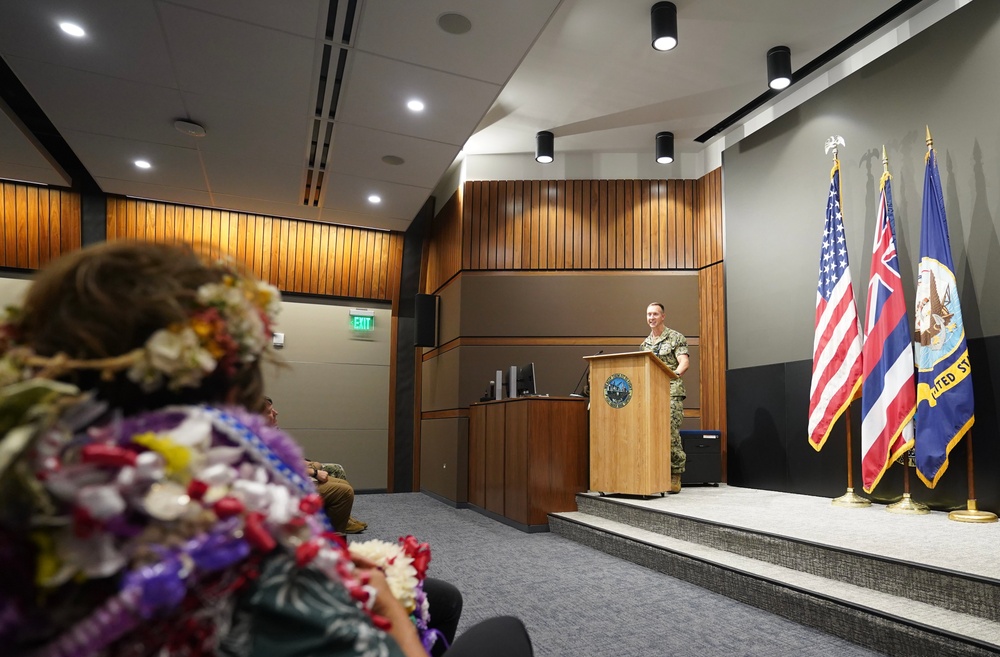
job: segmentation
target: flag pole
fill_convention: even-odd
[[[980,523],[986,523],[997,522],[998,518],[996,514],[986,511],[978,510],[975,497],[972,440],[972,432],[970,428],[965,437],[967,452],[968,482],[968,493],[967,508],[953,511],[949,513],[949,519],[957,522]]]
[[[915,465],[911,450],[906,456],[905,462],[902,457],[898,460],[904,468],[904,490],[902,499],[892,504],[886,506],[886,510],[891,513],[901,514],[916,515],[928,514],[929,510],[928,506],[913,500],[910,495],[910,468]]]
[[[848,405],[844,413],[846,424],[846,442],[847,464],[847,488],[845,494],[832,500],[831,503],[836,506],[857,508],[870,506],[872,501],[854,493],[853,482],[852,445],[851,409]]]
[[[915,463],[913,458],[911,450],[905,457],[901,456],[897,461],[901,464],[904,469],[903,494],[902,498],[898,501],[892,504],[886,505],[886,511],[897,514],[916,515],[928,514],[929,510],[928,506],[913,500],[910,493],[910,467],[914,467]],[[883,175],[888,174],[888,160],[884,144],[882,150]]]
[[[850,405],[853,400],[852,398],[843,412],[846,424],[847,485],[846,491],[842,496],[832,499],[831,503],[836,506],[858,508],[870,506],[872,501],[856,494],[853,489],[852,436],[851,409]],[[828,154],[832,150],[835,166],[839,163],[838,154],[838,145],[846,145],[842,137],[838,135],[833,135],[826,141],[825,149]]]

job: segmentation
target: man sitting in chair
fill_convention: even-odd
[[[357,534],[367,529],[367,524],[351,517],[354,499],[354,489],[346,479],[346,473],[340,464],[324,464],[306,459],[308,466],[307,473],[315,482],[317,491],[323,499],[325,513],[337,532],[348,534]],[[277,427],[278,413],[270,397],[265,397],[266,407],[264,414],[272,426]]]

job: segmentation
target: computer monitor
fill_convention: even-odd
[[[518,396],[528,396],[537,395],[534,363],[530,363],[522,366],[518,366],[517,371],[517,392]]]

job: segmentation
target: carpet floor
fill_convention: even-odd
[[[537,656],[599,657],[623,655],[659,657],[873,657],[881,654],[777,616],[549,533],[526,534],[467,509],[457,509],[421,493],[357,495],[353,515],[370,524],[364,533],[349,537],[353,542],[375,538],[392,541],[410,533],[432,547],[431,575],[454,583],[464,595],[464,611],[458,633],[479,621],[497,615],[515,615],[527,625]]]

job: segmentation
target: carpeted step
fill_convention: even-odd
[[[835,554],[816,555],[817,546],[794,542],[784,545],[779,537],[764,536],[655,511],[651,512],[611,500],[582,495],[577,500],[582,511],[550,514],[550,531],[585,545],[703,587],[707,589],[885,653],[905,657],[916,655],[994,655],[1000,652],[1000,624],[994,620],[917,601],[847,581],[853,577],[827,577],[809,570],[827,571],[828,566],[813,568],[805,562],[840,558]],[[852,568],[851,561],[843,561],[834,568]],[[606,517],[620,513],[626,522]],[[779,562],[792,561],[791,567]],[[746,548],[750,556],[739,553]]]
[[[614,498],[585,494],[577,496],[578,510],[590,515],[616,521],[629,526],[730,552],[767,563],[880,592],[1000,623],[1000,581],[987,577],[846,548],[727,524],[633,504]]]

